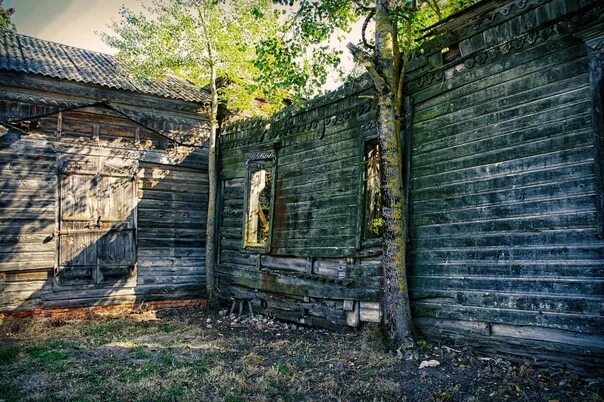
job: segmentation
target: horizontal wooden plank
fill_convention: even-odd
[[[139,256],[137,264],[141,270],[152,270],[160,268],[165,269],[179,269],[182,267],[201,267],[205,266],[205,257],[173,257],[151,256]]]
[[[587,161],[557,165],[550,168],[512,172],[508,174],[491,176],[485,174],[482,178],[469,173],[467,181],[439,181],[432,182],[416,180],[414,184],[417,185],[410,192],[411,201],[414,205],[427,201],[455,197],[461,197],[475,194],[480,195],[493,192],[501,192],[513,190],[520,190],[528,187],[567,181],[593,176],[593,161]]]
[[[520,231],[531,232],[549,230],[566,229],[595,228],[596,217],[594,209],[587,211],[566,212],[512,217],[488,219],[488,220],[461,222],[451,222],[421,225],[417,225],[417,222],[413,221],[413,226],[411,232],[414,237],[430,237],[463,235],[489,232]]]
[[[410,289],[410,296],[412,300],[431,301],[443,303],[450,305],[459,305],[503,309],[509,308],[519,310],[526,310],[584,314],[599,315],[604,305],[604,299],[597,297],[555,295],[535,293],[509,293],[503,290],[492,292],[484,290],[479,291],[451,289],[433,289],[420,287]]]
[[[411,248],[463,248],[467,247],[471,248],[501,246],[499,247],[530,246],[548,246],[558,245],[563,246],[569,244],[587,244],[596,242],[597,238],[595,228],[589,228],[575,229],[569,228],[568,229],[550,230],[543,230],[528,231],[524,230],[512,231],[480,233],[476,234],[472,233],[467,233],[464,237],[456,236],[429,237],[423,236],[411,237],[409,244]],[[421,231],[413,234],[416,235],[421,235]]]
[[[517,310],[511,309],[494,309],[470,306],[453,306],[417,301],[413,305],[413,311],[416,317],[428,317],[458,320],[486,321],[496,323],[512,325],[524,325],[550,328],[587,333],[601,333],[601,329],[604,325],[604,318],[589,315]]]
[[[604,277],[604,261],[580,260],[573,259],[562,261],[554,260],[547,261],[541,260],[501,262],[497,261],[462,261],[440,262],[418,261],[408,264],[409,274],[415,276],[433,275],[438,276],[491,276],[514,277],[571,277],[600,278]]]
[[[544,163],[554,164],[567,161],[558,159],[557,151],[567,151],[590,147],[593,143],[590,129],[584,129],[570,133],[563,133],[557,136],[539,140],[524,144],[505,148],[490,150],[486,150],[478,155],[444,162],[439,162],[432,165],[414,168],[412,172],[413,176],[419,177],[439,174],[444,172],[457,171],[464,169],[482,167],[489,171],[490,165],[495,164],[497,168],[500,168],[502,162],[511,165],[523,165],[528,158],[537,157]],[[519,166],[515,166],[512,171],[524,170]],[[583,154],[585,158],[589,154]]]
[[[222,265],[218,265],[217,274],[221,283],[238,285],[270,292],[322,298],[337,299],[347,299],[373,301],[379,300],[380,290],[373,280],[360,281],[354,286],[350,286],[344,287],[339,284],[306,278],[282,275],[276,275],[265,272],[256,272],[242,269],[234,270]]]
[[[463,222],[470,223],[494,219],[498,220],[515,217],[524,217],[529,218],[533,216],[557,214],[585,213],[595,211],[595,194],[590,194],[533,201],[521,202],[516,203],[481,207],[476,207],[450,211],[446,210],[441,212],[436,212],[415,217],[414,224],[419,225],[453,223],[458,224]]]
[[[54,252],[56,245],[54,241],[50,241],[46,242],[41,241],[39,242],[33,242],[27,243],[23,242],[7,243],[0,243],[0,260],[10,260],[14,254],[24,254],[46,252]]]
[[[418,105],[421,104],[425,107],[429,107],[436,103],[449,101],[456,97],[469,95],[476,91],[514,78],[523,74],[543,70],[544,66],[554,65],[563,61],[572,60],[585,55],[585,50],[579,45],[565,41],[552,40],[528,48],[522,51],[513,53],[496,63],[488,63],[478,69],[468,69],[463,74],[455,75],[448,80],[445,92],[441,84],[437,82],[412,94]]]
[[[474,130],[458,135],[453,138],[448,137],[442,141],[442,147],[426,152],[414,151],[413,166],[422,166],[470,156],[493,150],[503,150],[515,144],[525,144],[547,138],[551,138],[558,134],[568,134],[583,129],[590,124],[591,115],[586,112],[578,114],[569,109],[568,116],[560,119],[558,115],[555,119],[548,118],[550,114],[544,114],[543,119],[548,119],[539,124],[535,119],[527,120],[531,125],[526,124],[518,125],[511,130],[504,131],[499,128],[495,130],[488,129]]]
[[[174,238],[170,239],[162,238],[156,238],[152,239],[148,238],[138,238],[137,243],[139,247],[149,247],[153,248],[158,247],[173,247],[194,248],[192,247],[201,248],[205,248],[205,238],[190,239]]]
[[[162,257],[186,257],[205,258],[205,248],[201,247],[195,248],[187,248],[181,247],[177,248],[167,247],[156,247],[152,248],[148,247],[139,247],[138,252],[139,258]]]
[[[318,147],[315,149],[308,149],[303,152],[282,156],[279,157],[279,167],[282,169],[298,169],[304,166],[311,166],[329,162],[331,157],[334,155],[338,155],[341,159],[358,156],[360,151],[360,147],[356,138],[343,141]]]
[[[462,90],[457,93],[455,98],[448,101],[437,102],[434,98],[431,102],[418,105],[413,120],[418,122],[429,120],[455,111],[503,99],[510,95],[523,95],[523,101],[527,97],[527,92],[537,89],[544,93],[550,93],[558,91],[556,84],[562,83],[563,88],[574,87],[570,83],[578,79],[578,85],[587,83],[587,63],[585,57],[577,57],[569,60],[569,55],[557,59],[544,71],[543,66],[533,62],[533,70],[518,69],[515,75],[511,75],[508,71],[505,76],[488,77],[480,81],[484,85],[468,95]],[[494,107],[501,108],[502,104],[497,103]],[[507,76],[511,79],[506,80]],[[509,99],[506,103],[510,103]]]
[[[427,289],[442,289],[462,291],[473,291],[519,293],[538,295],[570,295],[599,296],[604,288],[604,280],[597,278],[579,278],[559,277],[555,278],[525,277],[507,277],[501,276],[489,277],[485,276],[473,277],[447,275],[449,276],[413,276],[409,277],[410,287],[419,291]]]
[[[168,284],[172,285],[191,284],[200,284],[205,283],[205,275],[182,275],[174,274],[176,275],[160,276],[140,276],[137,283],[143,285],[164,285]]]
[[[593,194],[595,193],[595,181],[593,177],[588,177],[584,178],[578,178],[567,181],[559,181],[552,183],[502,190],[497,189],[491,192],[475,193],[474,195],[441,197],[441,200],[433,200],[421,202],[414,202],[411,207],[412,213],[416,216],[437,212],[446,209],[450,211],[466,209],[482,206],[488,208],[510,204],[514,204],[520,201],[524,202],[531,201],[554,199],[566,196],[571,197]]]
[[[531,110],[538,113],[539,109],[531,109],[530,104],[554,97],[561,97],[565,100],[564,104],[580,99],[580,96],[569,96],[568,94],[589,86],[587,63],[585,59],[574,62],[565,68],[566,79],[552,82],[542,86],[530,87],[539,84],[538,82],[524,81],[525,86],[521,91],[507,92],[505,87],[498,97],[496,89],[489,88],[489,95],[494,98],[475,104],[459,104],[454,105],[446,104],[437,112],[432,111],[431,116],[423,116],[419,114],[414,116],[415,127],[422,128],[428,124],[433,127],[440,128],[474,119],[478,120],[477,116],[484,116],[495,112],[507,117],[511,109],[521,106],[529,106],[528,114]],[[552,103],[548,102],[541,110],[558,105],[558,103]]]
[[[262,269],[291,271],[311,273],[312,264],[310,260],[306,258],[296,258],[264,255],[260,257],[260,268]]]

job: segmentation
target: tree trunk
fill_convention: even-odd
[[[216,76],[215,67],[211,65],[210,70],[211,101],[210,104],[210,135],[208,143],[208,150],[209,154],[208,163],[208,179],[209,185],[208,198],[206,241],[206,276],[208,299],[211,304],[214,300],[213,294],[214,288],[215,256],[216,252],[215,241],[216,203],[217,181],[217,168],[216,164],[217,154],[216,144],[217,140],[217,125],[218,97],[216,85]]]
[[[381,150],[382,176],[382,211],[384,223],[383,246],[383,271],[384,279],[383,290],[384,324],[390,339],[396,347],[406,349],[413,346],[411,317],[406,272],[406,248],[405,203],[403,187],[402,151],[400,133],[401,94],[399,90],[403,77],[396,29],[388,12],[390,0],[377,0],[374,17],[375,23],[375,55],[371,58],[353,45],[348,46],[357,60],[366,67],[375,84],[378,109],[377,111],[378,135]]]

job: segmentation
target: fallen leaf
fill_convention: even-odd
[[[436,360],[425,360],[420,363],[419,369],[425,368],[428,367],[436,367],[440,365],[440,362]]]

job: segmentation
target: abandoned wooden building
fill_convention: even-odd
[[[0,310],[96,305],[160,299],[199,298],[204,288],[205,219],[207,206],[207,149],[204,144],[207,121],[198,112],[206,96],[192,85],[171,77],[162,82],[135,83],[124,75],[113,57],[9,32],[0,31],[0,118],[3,130],[0,136]]]
[[[604,224],[602,100],[602,56],[604,40],[604,4],[594,0],[512,0],[508,1],[482,1],[432,28],[431,38],[411,59],[408,74],[404,138],[409,223],[407,265],[414,323],[419,333],[433,340],[462,341],[485,349],[569,364],[604,367]],[[381,282],[379,216],[375,214],[379,194],[376,134],[371,84],[363,80],[312,102],[302,110],[289,109],[267,121],[251,121],[231,125],[221,135],[221,211],[217,287],[223,296],[247,299],[278,316],[297,322],[331,326],[344,326],[380,320]]]
[[[487,351],[498,351],[554,363],[604,368],[604,143],[602,61],[604,46],[604,5],[598,0],[483,0],[433,27],[425,44],[411,58],[407,75],[403,151],[405,162],[408,233],[407,267],[414,322],[418,332],[430,340],[463,341]],[[110,57],[7,33],[0,48],[1,118],[8,130],[0,139],[0,228],[0,309],[11,309],[204,296],[204,239],[207,193],[204,118],[196,113],[205,96],[177,79],[139,87],[122,77]],[[238,121],[223,128],[220,136],[216,292],[220,299],[249,301],[253,308],[293,322],[339,329],[381,320],[382,279],[380,225],[380,161],[372,83],[364,78],[310,102],[303,108],[289,108],[268,119]]]

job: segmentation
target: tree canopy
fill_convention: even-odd
[[[211,83],[210,67],[215,69],[220,100],[232,110],[246,115],[269,114],[280,108],[282,99],[287,95],[284,91],[275,90],[269,93],[254,80],[259,71],[254,62],[256,58],[256,44],[268,36],[275,36],[280,27],[278,22],[279,14],[269,0],[236,0],[214,1],[174,0],[157,0],[140,12],[136,12],[124,7],[120,10],[120,19],[112,23],[113,34],[102,34],[104,41],[118,50],[118,58],[134,77],[140,79],[151,78],[158,79],[167,74],[174,74],[187,80],[199,87],[209,87]]]
[[[15,30],[15,26],[13,22],[12,24],[11,18],[15,11],[15,9],[13,8],[9,8],[7,9],[2,6],[3,0],[0,0],[0,29],[7,30]]]

